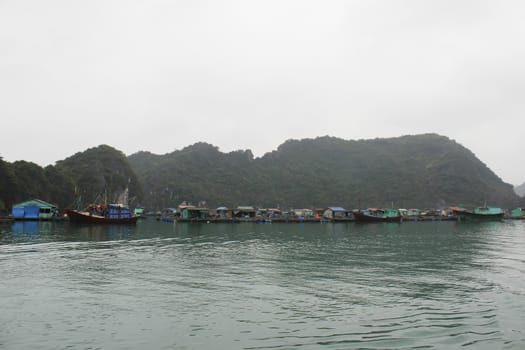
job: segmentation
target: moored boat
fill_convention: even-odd
[[[382,209],[371,208],[364,210],[357,210],[353,212],[354,220],[357,222],[401,222],[402,217],[399,211],[394,209]]]
[[[91,206],[85,211],[66,209],[66,214],[71,222],[80,223],[112,224],[135,224],[140,217],[140,215],[134,215],[128,207],[118,204],[110,204],[106,206],[104,205]]]
[[[504,216],[504,211],[500,208],[492,207],[488,207],[479,207],[472,210],[468,210],[464,208],[455,207],[451,208],[454,215],[458,217],[459,220],[463,219],[470,220],[501,220]]]

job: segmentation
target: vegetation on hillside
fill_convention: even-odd
[[[82,200],[83,204],[101,202],[116,203],[120,197],[128,188],[129,192],[129,198],[135,202],[130,204],[136,204],[142,199],[142,188],[135,174],[131,168],[125,155],[121,152],[107,145],[101,145],[76,154],[64,160],[57,162],[55,166],[56,170],[71,180],[74,185],[74,197]]]
[[[209,206],[232,206],[248,204],[269,207],[323,207],[335,205],[356,208],[368,206],[385,207],[444,207],[452,205],[480,206],[484,203],[509,207],[516,205],[519,199],[514,193],[511,185],[506,184],[467,149],[446,137],[432,134],[383,139],[349,141],[331,137],[287,141],[275,151],[255,160],[250,151],[223,153],[216,147],[205,143],[199,143],[162,156],[142,152],[132,155],[128,158],[145,191],[144,203],[151,208],[174,206],[185,200],[195,203],[206,201]]]
[[[128,186],[131,198],[138,202],[142,196],[142,190],[136,176],[129,166],[126,156],[121,152],[107,145],[102,145],[76,154],[64,160],[57,162],[55,166],[48,166],[43,168],[34,163],[23,161],[17,161],[11,164],[0,159],[0,210],[9,211],[12,205],[29,199],[36,198],[58,205],[61,209],[78,205],[85,205],[97,201],[116,201],[118,197]]]
[[[0,157],[0,211],[8,211],[14,203],[37,198],[56,204],[61,208],[72,207],[81,198],[83,206],[95,202],[114,202],[129,188],[130,206],[142,205],[154,210],[176,206],[184,200],[194,203],[205,202],[208,207],[249,205],[282,208],[342,206],[348,209],[370,207],[441,208],[454,205],[473,207],[485,204],[510,208],[518,205],[525,206],[525,199],[517,196],[511,185],[506,184],[470,151],[452,140],[435,134],[428,134],[385,139],[349,141],[333,137],[286,141],[276,150],[256,159],[249,150],[224,153],[214,146],[206,143],[198,143],[165,155],[157,155],[147,152],[140,152],[127,157],[120,151],[106,145],[91,148],[44,168],[27,161],[5,162]]]
[[[72,183],[69,178],[58,172],[54,167],[50,166],[43,168],[34,163],[23,161],[17,161],[11,164],[0,159],[0,211],[5,213],[9,211],[13,204],[30,199],[36,198],[53,203],[59,203],[64,204],[72,201]]]

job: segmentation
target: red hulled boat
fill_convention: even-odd
[[[104,205],[91,206],[85,211],[66,209],[66,213],[70,221],[70,222],[83,223],[110,224],[135,224],[140,217],[139,215],[134,215],[129,208],[118,204],[111,204],[106,206]]]

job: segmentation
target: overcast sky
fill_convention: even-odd
[[[212,143],[225,152],[250,148],[257,157],[275,149],[286,140],[330,135],[346,139],[363,139],[432,132],[450,137],[471,150],[507,183],[519,184],[525,181],[525,145],[525,1],[467,0],[360,1],[268,0],[261,1],[91,0],[0,0],[0,154],[6,161],[25,160],[47,165],[99,144],[109,144],[128,155],[143,149],[162,155],[200,141]]]

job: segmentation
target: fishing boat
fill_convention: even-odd
[[[83,211],[71,209],[66,209],[66,214],[70,221],[70,222],[81,223],[111,224],[135,224],[140,217],[140,215],[134,215],[129,208],[121,204],[111,204],[107,205],[92,205],[87,208],[87,210]]]
[[[454,207],[451,208],[454,214],[459,220],[463,219],[470,220],[501,220],[504,216],[504,211],[500,208],[483,206],[485,207],[477,207],[472,210],[468,210],[464,208]]]
[[[401,222],[402,217],[399,211],[394,209],[383,209],[369,208],[365,210],[357,210],[353,212],[354,220],[357,222]]]

